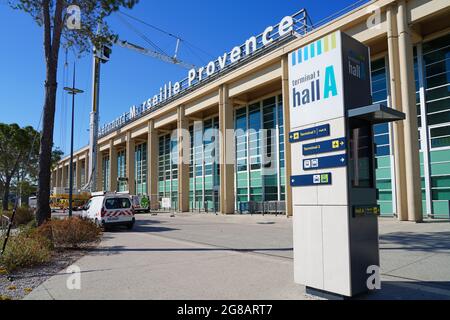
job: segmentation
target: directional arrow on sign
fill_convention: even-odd
[[[344,137],[340,137],[342,138],[338,138],[327,140],[312,143],[304,144],[302,147],[302,151],[303,155],[310,155],[338,151],[345,150],[346,148],[346,138]]]
[[[311,170],[327,168],[339,167],[346,166],[347,162],[347,155],[345,154],[339,154],[337,155],[327,156],[315,158],[308,159],[304,159],[303,162],[303,170],[308,171],[306,170]]]

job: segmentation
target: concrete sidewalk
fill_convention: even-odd
[[[293,283],[292,220],[282,216],[222,216],[198,214],[182,214],[172,218],[165,214],[156,216],[138,215],[138,222],[133,232],[119,230],[105,234],[100,247],[75,263],[81,268],[81,290],[67,290],[66,283],[68,276],[64,271],[52,277],[26,297],[26,299],[305,299],[304,287]],[[433,222],[420,224],[400,223],[392,219],[380,218],[380,236],[382,279],[382,290],[359,298],[369,299],[450,299],[450,224]]]

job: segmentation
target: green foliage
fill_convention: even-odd
[[[104,44],[110,44],[118,36],[113,33],[105,20],[105,18],[122,8],[132,9],[140,0],[86,0],[70,1],[56,0],[52,1],[32,0],[9,0],[10,7],[29,13],[40,26],[45,26],[44,15],[44,8],[47,3],[50,14],[55,24],[57,18],[56,14],[58,5],[62,5],[62,19],[60,20],[63,24],[62,33],[65,47],[75,47],[79,53],[90,52],[92,48],[92,43],[96,47],[100,47]],[[67,6],[75,4],[80,8],[81,14],[81,28],[71,30],[63,25],[71,15],[67,11]]]
[[[54,169],[58,163],[62,158],[62,157],[64,154],[64,152],[58,148],[57,148],[53,150],[52,155],[52,169]]]
[[[35,179],[38,170],[37,161],[39,153],[39,145],[38,141],[39,133],[30,126],[22,128],[15,124],[8,124],[0,123],[0,182],[4,201],[3,208],[7,210],[7,201],[12,181],[16,181],[16,186],[24,179]]]
[[[26,172],[32,175],[36,173],[37,169],[35,165],[31,166],[25,166],[25,162],[29,163],[36,164],[39,151],[39,143],[34,143],[39,136],[39,133],[30,126],[21,128],[16,124],[8,124],[0,123],[0,180],[5,186],[8,179],[11,180],[18,172],[20,168],[28,171]]]

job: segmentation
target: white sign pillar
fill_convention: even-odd
[[[305,285],[308,292],[329,297],[349,297],[367,290],[364,279],[366,270],[369,265],[378,265],[378,241],[376,193],[372,174],[373,170],[372,125],[368,122],[359,123],[362,127],[355,128],[346,113],[349,109],[371,105],[369,59],[368,48],[338,30],[289,54],[290,126],[289,140],[291,144],[292,174],[290,182],[292,188],[294,255],[294,272],[295,282]],[[356,150],[356,155],[361,154],[361,159],[352,158],[352,148]],[[354,212],[363,212],[363,217],[356,217]],[[356,191],[355,183],[361,187]],[[358,137],[351,143],[352,136]],[[363,155],[364,149],[369,153]],[[365,240],[361,232],[366,234]]]

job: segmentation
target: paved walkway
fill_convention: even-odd
[[[139,214],[135,229],[131,232],[119,229],[113,232],[106,233],[100,246],[93,252],[82,258],[76,264],[82,269],[81,290],[67,290],[66,283],[68,275],[63,271],[49,279],[25,298],[30,299],[305,299],[304,287],[293,282],[292,220],[282,216],[222,216],[199,214],[186,214],[170,217],[166,213],[155,216]],[[450,222],[434,222],[418,224],[398,222],[392,219],[380,218],[380,238],[382,275],[382,290],[359,298],[366,299],[450,299]]]

